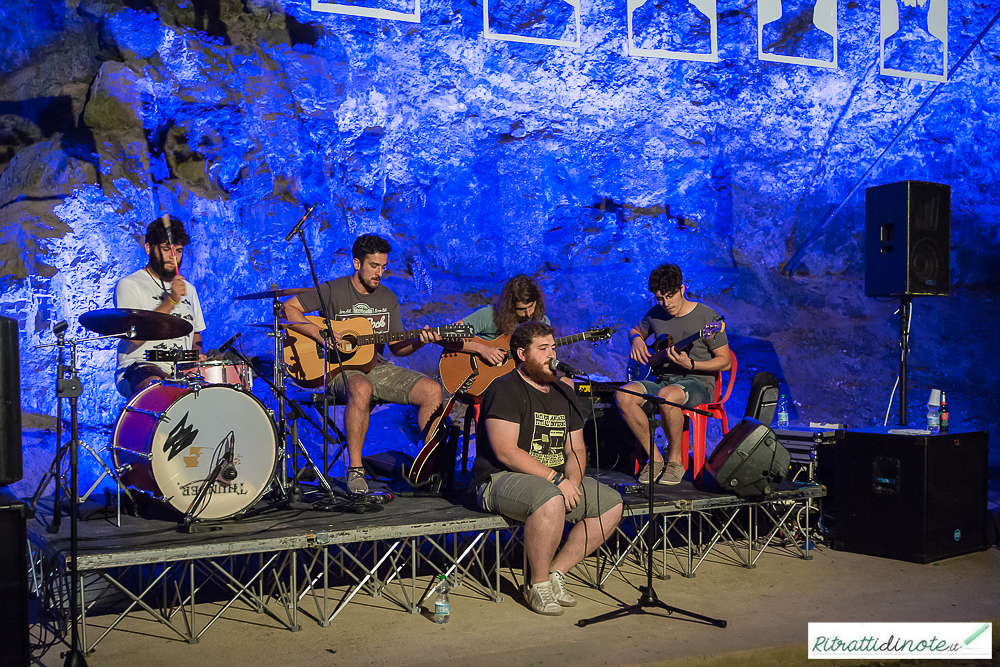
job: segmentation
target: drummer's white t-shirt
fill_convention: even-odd
[[[189,350],[193,348],[194,333],[200,332],[206,329],[199,300],[194,285],[185,280],[186,295],[173,308],[170,314],[180,317],[191,322],[194,330],[188,335],[168,340],[147,341],[137,346],[131,341],[124,339],[119,341],[115,381],[118,386],[126,369],[136,362],[152,363],[168,374],[171,370],[171,364],[159,362],[146,362],[144,354],[148,350]],[[115,291],[115,308],[154,310],[161,304],[164,292],[169,290],[169,283],[163,283],[144,268],[118,280]]]

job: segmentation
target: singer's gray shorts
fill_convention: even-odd
[[[346,386],[344,376],[349,381],[352,376],[363,375],[371,382],[373,392],[372,401],[411,405],[410,394],[421,378],[428,377],[418,372],[397,366],[388,362],[379,362],[369,373],[353,370],[347,370],[342,374],[338,374],[329,384],[329,389],[335,392],[337,403],[346,404],[347,395],[345,390]]]
[[[500,514],[512,519],[523,522],[549,500],[561,494],[555,484],[539,476],[505,471],[494,473],[477,488],[478,505],[485,511]],[[565,516],[567,521],[576,522],[582,519],[601,516],[609,510],[622,503],[621,495],[615,490],[588,477],[584,477],[581,487],[581,502]]]

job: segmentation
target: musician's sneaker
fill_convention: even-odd
[[[530,606],[536,613],[555,616],[564,614],[563,607],[557,602],[552,589],[551,581],[546,581],[531,586],[528,595],[528,601]]]
[[[664,469],[664,461],[649,461],[640,473],[637,480],[640,484],[650,484],[650,466],[653,465],[653,479],[656,480],[660,477]]]
[[[348,468],[346,479],[346,484],[349,492],[353,495],[363,495],[368,493],[369,489],[365,476],[364,468],[359,467],[357,468]]]
[[[565,577],[563,572],[557,570],[549,574],[549,580],[553,596],[560,606],[565,607],[572,607],[576,605],[578,601],[567,591]]]
[[[674,462],[668,462],[662,474],[658,480],[658,483],[664,485],[676,485],[680,483],[684,475],[684,469],[682,465]]]

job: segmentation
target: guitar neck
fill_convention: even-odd
[[[671,348],[676,351],[682,350],[702,337],[702,334],[699,332],[688,337],[656,353],[651,356],[647,365],[651,367],[657,366],[668,360],[667,350]]]
[[[425,329],[415,329],[396,332],[376,333],[358,336],[356,344],[360,346],[374,344],[379,344],[388,343],[419,338],[420,334]],[[438,333],[440,335],[444,335],[443,327],[433,327],[425,331]]]
[[[554,339],[554,344],[556,347],[574,343],[585,340],[589,332],[583,332],[575,334]]]

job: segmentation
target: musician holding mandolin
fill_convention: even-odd
[[[434,412],[442,405],[440,385],[421,373],[393,365],[382,356],[383,343],[387,343],[392,354],[399,357],[408,356],[427,343],[440,340],[442,331],[428,328],[403,332],[398,299],[381,281],[392,248],[386,239],[374,234],[365,234],[357,238],[352,249],[354,271],[352,275],[325,282],[319,287],[323,298],[313,289],[284,302],[286,319],[301,323],[292,327],[286,347],[286,358],[291,375],[315,378],[319,383],[301,382],[306,386],[323,386],[323,371],[310,374],[307,364],[317,363],[322,370],[324,356],[316,351],[336,347],[340,349],[345,371],[342,375],[333,353],[326,355],[331,359],[330,372],[325,378],[328,389],[345,405],[345,430],[349,460],[346,481],[348,489],[353,494],[367,493],[368,486],[362,465],[362,452],[368,427],[372,399],[417,407],[419,425],[423,434]],[[320,310],[324,303],[328,311],[333,329],[331,338],[323,338],[323,319],[314,317],[307,318],[304,313]]]
[[[649,275],[648,288],[657,302],[629,332],[631,360],[648,366],[650,378],[626,384],[625,389],[653,394],[690,408],[713,400],[715,374],[730,368],[731,360],[728,342],[720,316],[710,307],[687,299],[681,270],[675,265],[667,263],[655,268]],[[615,397],[623,418],[651,459],[639,474],[638,481],[647,485],[651,479],[661,484],[674,485],[682,480],[684,469],[682,463],[688,452],[681,449],[684,418],[681,408],[662,404],[659,409],[668,444],[666,463],[660,451],[651,445],[647,418],[641,407],[645,399],[619,392]],[[645,341],[651,335],[657,338],[652,354]]]

